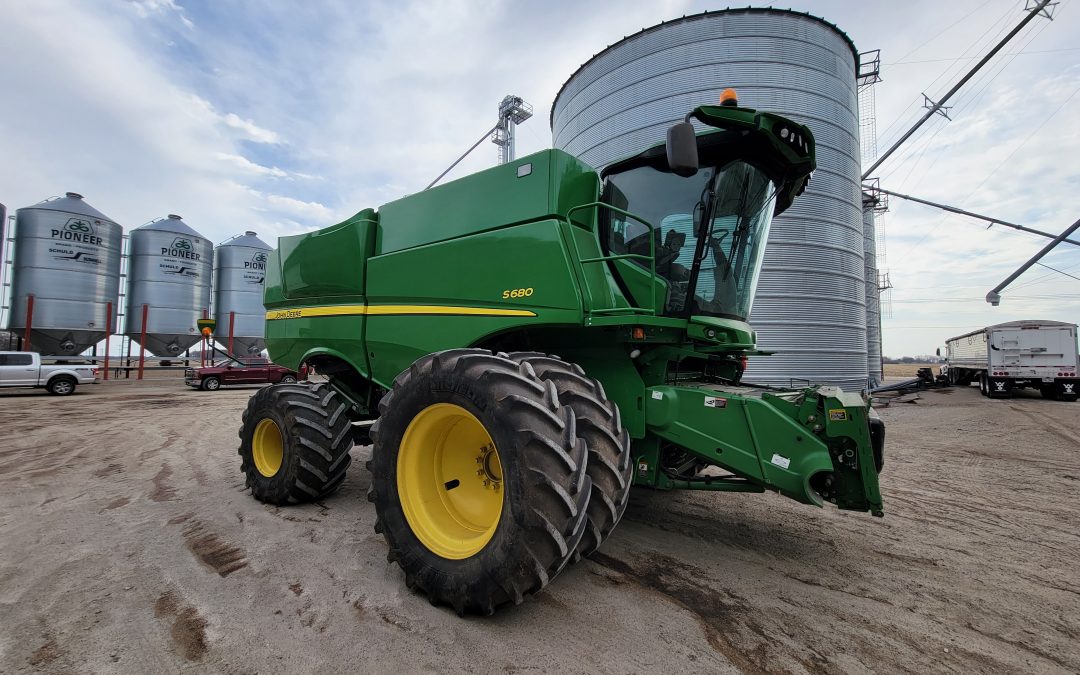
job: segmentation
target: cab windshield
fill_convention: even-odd
[[[693,176],[686,178],[646,165],[608,176],[604,194],[605,202],[633,213],[653,224],[657,275],[669,282],[664,314],[670,316],[706,315],[745,320],[750,314],[776,198],[776,186],[762,171],[744,161],[734,161],[718,167],[703,167]],[[612,254],[649,254],[648,227],[609,211],[606,246]],[[648,261],[634,260],[635,264],[648,268]]]

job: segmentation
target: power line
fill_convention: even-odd
[[[989,38],[988,44],[992,44],[1000,36],[1001,32],[1007,28],[1009,19],[1013,14],[1015,10],[1010,7],[973,42],[963,51],[962,56],[973,50],[977,53],[981,51],[982,45]],[[903,123],[910,109],[919,105],[922,101],[917,96],[885,129],[881,135],[882,140],[888,138],[891,145],[893,139],[891,135],[895,127],[898,135],[903,127],[897,126]],[[957,59],[940,73],[927,87],[928,91],[956,66],[960,59]],[[989,34],[998,24],[1002,24],[993,35]]]
[[[876,160],[873,165],[863,172],[862,178],[867,178],[879,166],[891,156],[893,152],[921,127],[930,117],[942,110],[945,103],[973,77],[980,69],[996,55],[1005,44],[1021,31],[1049,4],[1051,0],[1040,0],[1038,5],[1032,9],[1028,10],[1028,14],[970,70],[937,101],[927,111],[908,131]]]
[[[916,61],[906,61],[884,62],[882,66],[892,66],[922,64],[944,62],[955,62],[963,60],[972,60],[977,57],[960,57],[922,60]],[[1032,55],[1076,51],[1080,51],[1080,47],[1076,48],[1066,48],[1031,51],[1023,52],[1023,55]],[[1021,52],[1011,52],[1003,54],[1003,56],[1016,56],[1021,55]]]
[[[899,62],[904,62],[903,60],[915,53],[940,36],[947,31],[964,21],[971,16],[991,2],[987,0],[957,20],[947,26],[932,36],[904,55],[900,57]]]
[[[1050,266],[1040,262],[1036,262],[1036,264],[1068,277],[1080,281],[1080,277],[1073,275]]]

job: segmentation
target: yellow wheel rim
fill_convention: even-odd
[[[252,453],[255,466],[258,472],[266,477],[272,477],[277,474],[281,467],[283,460],[283,440],[281,432],[277,424],[272,419],[264,418],[258,424],[254,432],[252,443]]]
[[[427,549],[443,558],[457,560],[468,558],[483,549],[491,539],[500,521],[504,497],[504,484],[498,451],[483,424],[465,408],[451,404],[435,404],[424,409],[412,420],[405,432],[399,449],[397,463],[397,489],[405,516],[414,534]]]

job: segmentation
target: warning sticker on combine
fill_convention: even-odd
[[[788,469],[790,465],[790,458],[784,457],[778,454],[774,454],[769,462],[779,467],[784,469]]]
[[[848,413],[846,409],[830,409],[828,412],[830,422],[831,421],[849,421]]]
[[[726,408],[728,400],[724,398],[714,397],[704,397],[704,403],[705,407],[718,408]]]
[[[662,400],[663,398],[663,393],[659,391],[653,391],[651,394],[652,399],[658,400]]]

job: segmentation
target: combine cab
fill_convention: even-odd
[[[372,420],[371,500],[382,532],[410,587],[461,612],[487,613],[542,589],[567,563],[594,552],[620,521],[632,486],[746,492],[775,491],[806,504],[882,514],[878,482],[884,431],[861,396],[824,386],[781,392],[740,385],[747,356],[759,354],[748,318],[771,221],[802,192],[814,167],[814,140],[808,128],[776,115],[739,107],[729,92],[724,105],[697,108],[669,131],[668,141],[598,172],[562,151],[547,150],[402,199],[314,233],[281,239],[266,267],[266,342],[273,361],[295,370],[305,363],[329,378],[327,384],[270,386],[253,396],[240,431],[242,467],[255,498],[277,504],[317,499],[337,488],[346,474],[357,421]]]

